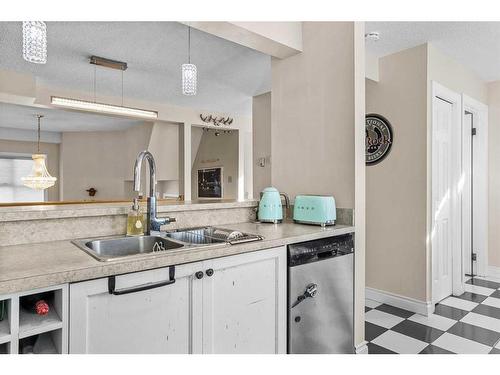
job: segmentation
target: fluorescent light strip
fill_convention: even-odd
[[[51,96],[51,103],[56,106],[82,110],[96,112],[119,115],[145,118],[152,119],[158,119],[158,112],[140,109],[112,105],[81,100]]]

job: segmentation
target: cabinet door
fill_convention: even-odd
[[[203,281],[203,352],[220,354],[231,353],[286,353],[286,251],[285,246],[273,249],[216,259],[204,262],[205,271],[213,268],[213,276],[208,276],[206,272]]]
[[[186,353],[201,352],[201,298],[202,282],[193,277],[195,272],[201,270],[201,263],[194,263],[175,267],[175,283],[161,287],[120,295],[113,295],[108,292],[108,278],[70,284],[70,353]],[[116,277],[116,290],[132,288],[146,284],[169,280],[169,267],[160,269],[123,275]]]

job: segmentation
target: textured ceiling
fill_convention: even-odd
[[[105,116],[79,112],[54,109],[44,109],[32,107],[0,103],[0,128],[13,128],[31,130],[36,130],[37,124],[36,114],[41,114],[45,116],[41,121],[41,131],[48,131],[57,132],[68,131],[108,131],[125,129],[145,122],[143,121],[131,120],[126,118]]]
[[[93,92],[94,66],[88,63],[89,55],[95,55],[128,62],[128,68],[124,73],[124,96],[129,97],[234,114],[251,114],[251,97],[270,90],[270,57],[256,51],[194,29],[191,30],[191,62],[198,66],[198,94],[192,97],[182,96],[180,67],[187,59],[188,27],[176,22],[47,22],[48,46],[48,61],[44,66],[25,62],[22,57],[22,39],[21,22],[0,22],[0,67],[33,74],[42,82],[50,85]],[[100,94],[121,96],[121,71],[97,67],[96,84],[97,99]]]
[[[379,57],[428,42],[430,42],[441,51],[471,70],[481,79],[485,81],[491,81],[500,80],[500,22],[366,22],[366,32],[379,31],[381,36],[379,41],[367,41],[366,45],[368,51]]]

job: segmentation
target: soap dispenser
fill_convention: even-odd
[[[145,227],[145,218],[143,213],[141,212],[138,200],[137,198],[134,198],[132,206],[128,214],[127,221],[127,235],[132,236],[143,235]]]

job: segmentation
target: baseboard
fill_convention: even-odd
[[[368,354],[368,345],[367,347],[368,342],[367,341],[363,341],[363,342],[355,346],[355,354]]]
[[[426,302],[388,292],[366,287],[365,290],[365,297],[372,300],[407,310],[423,315],[428,316],[433,313],[433,309],[434,307],[430,301]]]
[[[492,266],[488,266],[487,274],[488,276],[500,279],[500,267]]]

